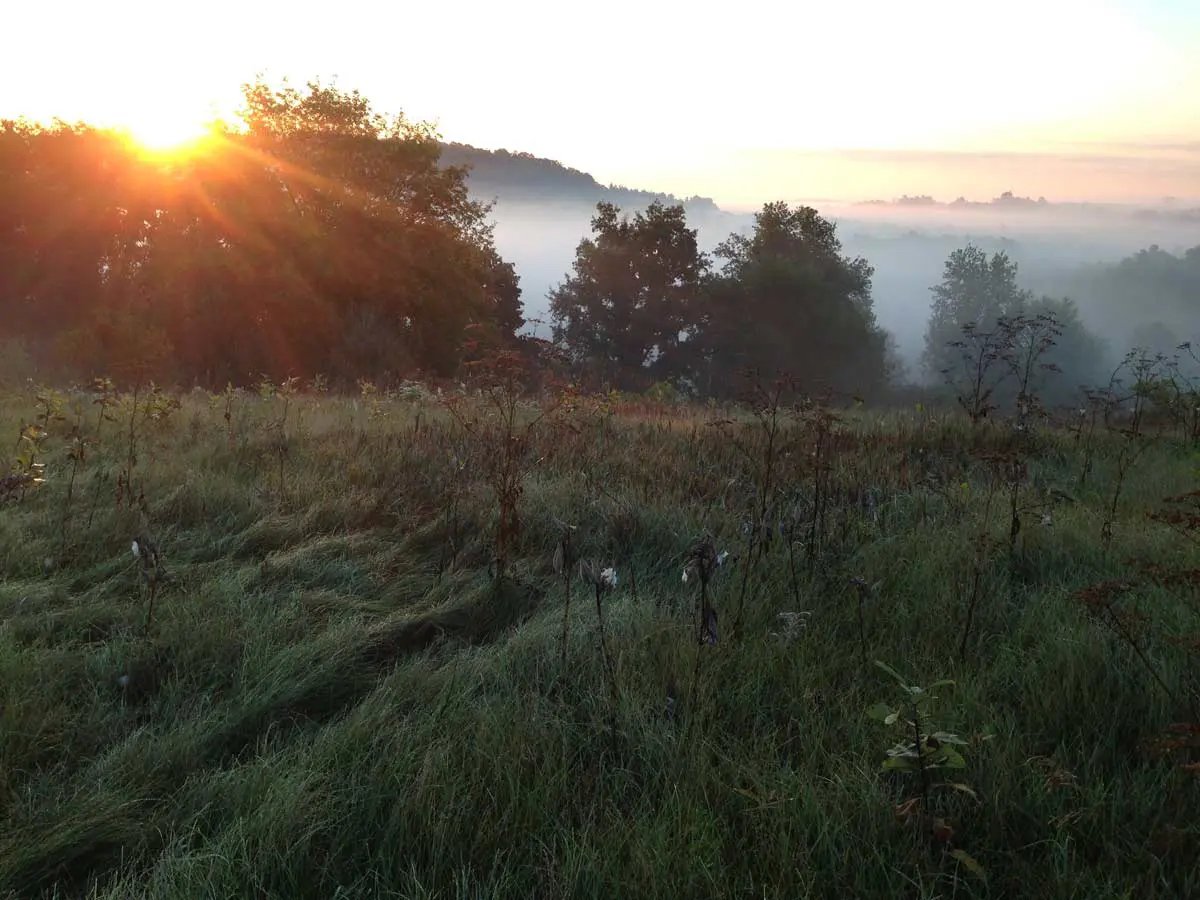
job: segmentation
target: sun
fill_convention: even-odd
[[[148,153],[157,156],[180,154],[194,148],[211,134],[211,127],[198,120],[172,116],[168,114],[152,113],[137,121],[128,123],[124,128],[133,144]]]

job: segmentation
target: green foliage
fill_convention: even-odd
[[[1169,354],[1183,341],[1196,339],[1197,299],[1200,295],[1200,244],[1175,254],[1154,244],[1114,264],[1093,265],[1062,286],[1083,298],[1087,298],[1089,312],[1120,336],[1120,346],[1143,346],[1152,352]]]
[[[1018,265],[1002,252],[990,257],[980,248],[970,245],[952,252],[946,262],[942,281],[931,288],[933,302],[927,327],[922,362],[928,377],[953,382],[965,407],[978,419],[1000,405],[1017,405],[1021,379],[1007,380],[1013,373],[1022,343],[1031,341],[1031,324],[1053,320],[1055,331],[1052,343],[1045,348],[1041,363],[1063,374],[1061,378],[1042,386],[1043,399],[1053,403],[1072,402],[1080,385],[1103,381],[1107,355],[1101,342],[1084,327],[1073,300],[1037,297],[1017,285]]]
[[[813,393],[825,388],[846,393],[868,394],[882,386],[885,379],[885,336],[875,323],[871,293],[872,268],[865,259],[844,257],[835,226],[809,207],[790,208],[786,203],[769,203],[756,216],[752,235],[733,235],[715,251],[725,264],[709,285],[693,364],[703,392],[728,396],[736,389],[741,371],[751,367],[769,376],[784,372]]]
[[[555,341],[562,345],[575,365],[597,377],[601,383],[624,389],[640,389],[652,381],[684,375],[682,346],[697,326],[699,293],[708,262],[697,246],[696,231],[686,227],[683,208],[654,202],[643,212],[624,218],[613,204],[601,201],[592,220],[593,237],[580,242],[571,274],[550,296]]]
[[[659,381],[651,385],[645,392],[646,397],[653,402],[663,404],[672,404],[680,401],[680,392],[673,384],[667,381]]]
[[[868,716],[895,731],[900,741],[888,749],[882,767],[885,772],[899,772],[914,776],[916,792],[896,806],[897,817],[906,824],[913,824],[936,845],[951,845],[955,837],[955,829],[947,819],[938,814],[935,806],[939,793],[961,794],[977,802],[980,798],[970,785],[958,779],[957,772],[968,768],[964,753],[971,742],[956,733],[940,727],[937,722],[938,689],[955,686],[952,680],[939,680],[926,687],[913,684],[887,664],[877,660],[876,665],[894,679],[903,698],[899,704],[879,703],[869,709]],[[981,880],[987,881],[986,872],[976,859],[960,846],[948,850],[948,855]],[[993,735],[981,735],[976,738],[976,743],[992,739]]]
[[[0,481],[0,502],[17,499],[23,499],[27,491],[41,487],[45,482],[46,465],[41,459],[43,448],[47,435],[45,427],[38,424],[22,424],[19,431],[16,454],[7,474]]]
[[[847,392],[868,393],[884,385],[887,367],[885,334],[875,324],[871,295],[872,269],[864,259],[845,258],[834,226],[808,207],[789,208],[785,203],[767,204],[757,216],[753,235],[733,235],[715,251],[725,263],[719,273],[710,272],[708,256],[698,251],[695,231],[686,227],[683,207],[652,203],[645,213],[622,219],[614,205],[600,202],[592,222],[594,237],[580,243],[571,275],[550,294],[555,339],[576,369],[601,384],[641,390],[654,381],[672,380],[706,396],[734,397],[746,368],[769,374],[786,373],[814,389],[819,386]]]
[[[517,275],[495,252],[486,209],[467,198],[464,170],[438,167],[439,146],[431,127],[377,114],[363,96],[314,83],[302,89],[246,85],[239,129],[217,130],[189,154],[165,161],[143,155],[120,134],[88,128],[5,122],[0,131],[0,296],[15,298],[6,315],[4,338],[20,337],[40,360],[56,360],[72,372],[107,371],[127,384],[152,380],[244,383],[257,371],[275,378],[325,371],[342,380],[422,370],[445,375],[455,371],[466,326],[477,322],[497,345],[509,342],[522,321]]]
[[[973,652],[959,659],[965,605],[960,575],[975,564],[974,536],[1006,529],[1009,510],[985,501],[995,474],[984,454],[1008,447],[1010,429],[935,412],[847,410],[825,429],[803,408],[780,418],[770,491],[748,480],[772,434],[744,407],[650,406],[637,398],[519,398],[515,417],[521,495],[503,580],[490,577],[499,505],[491,472],[505,467],[492,436],[476,447],[441,402],[375,389],[376,418],[360,398],[296,391],[290,400],[285,496],[274,492],[280,396],[183,394],[167,416],[154,420],[138,392],[136,484],[145,504],[117,506],[112,487],[127,454],[130,397],[98,384],[96,391],[64,391],[66,422],[51,422],[37,454],[51,477],[0,513],[0,893],[21,897],[638,896],[840,896],[1187,897],[1198,894],[1194,736],[1185,706],[1196,658],[1183,639],[1200,631],[1194,599],[1196,454],[1173,434],[1146,444],[1126,476],[1108,553],[1098,540],[1126,437],[1099,426],[1088,484],[1075,488],[1082,450],[1073,433],[1045,426],[1028,461],[1028,496],[1072,486],[1050,525],[1028,525],[1011,559],[981,559],[989,590],[975,612]],[[75,512],[68,556],[58,552],[78,408],[111,416],[84,420],[90,443],[74,489],[98,500],[93,522]],[[758,560],[739,629],[731,630],[743,573],[745,510],[766,494],[770,550]],[[882,725],[858,713],[880,698],[879,670],[860,664],[862,644],[903,672],[943,672],[955,682],[913,696],[909,679],[889,677]],[[482,389],[503,384],[495,369],[458,395],[461,416],[508,434]],[[0,430],[14,438],[40,410],[31,393],[0,396]],[[1072,597],[1102,580],[1138,582],[1117,599],[1121,618]],[[782,537],[806,555],[819,485],[825,519],[810,571],[793,571]],[[911,764],[929,764],[930,802],[912,803],[922,775]],[[523,428],[554,403],[565,421]],[[574,594],[564,639],[564,571]],[[1134,644],[1114,635],[1112,624],[1134,628]],[[708,427],[716,415],[749,427]],[[732,441],[757,439],[749,459]],[[1160,567],[1131,576],[1129,560]],[[157,552],[143,563],[141,538]]]
[[[951,253],[945,264],[942,282],[931,288],[933,302],[926,333],[923,363],[928,374],[935,376],[956,362],[954,352],[946,349],[959,338],[965,326],[984,332],[991,331],[998,319],[1017,315],[1030,297],[1017,286],[1016,279],[1018,266],[1004,253],[996,253],[989,259],[985,251],[971,245]]]
[[[882,765],[883,770],[935,774],[940,770],[957,770],[966,768],[966,762],[959,748],[967,746],[968,742],[956,734],[939,728],[934,717],[934,709],[939,697],[937,689],[954,686],[953,680],[939,680],[925,687],[911,683],[894,669],[881,661],[876,661],[876,665],[896,681],[903,699],[897,704],[878,703],[868,710],[869,717],[896,731],[901,740],[889,749]],[[964,790],[964,785],[953,783],[928,786]]]

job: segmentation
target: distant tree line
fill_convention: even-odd
[[[711,198],[696,196],[681,198],[668,194],[634,189],[615,184],[601,185],[591,175],[553,160],[539,157],[525,152],[511,152],[505,149],[487,150],[460,143],[444,143],[442,147],[441,164],[468,168],[471,190],[478,196],[499,199],[502,204],[509,201],[558,203],[565,202],[599,202],[602,198],[625,206],[644,206],[656,200],[669,205],[681,205],[690,213],[720,213],[719,209]]]
[[[871,264],[844,253],[835,225],[810,207],[767,203],[746,233],[734,233],[710,254],[701,251],[683,203],[658,200],[631,216],[601,201],[569,271],[550,295],[553,342],[523,337],[521,292],[515,270],[496,252],[487,207],[469,198],[464,160],[544,180],[547,160],[440,144],[430,126],[378,115],[363,96],[311,83],[303,90],[247,84],[238,127],[221,127],[187,154],[154,156],[117,133],[80,126],[0,122],[0,370],[14,354],[49,371],[211,386],[298,375],[348,382],[359,378],[453,376],[472,358],[511,349],[594,387],[642,390],[662,382],[693,396],[734,396],[745,387],[744,373],[788,374],[808,390],[871,396],[884,391],[898,368],[873,308]],[[937,382],[962,365],[964,335],[977,345],[1002,332],[1019,343],[1013,321],[1053,321],[1052,344],[1038,358],[1061,376],[1046,396],[1066,402],[1079,385],[1103,381],[1110,352],[1084,327],[1074,303],[1021,290],[1013,260],[971,246],[952,252],[934,292],[922,363],[926,379]],[[1166,298],[1168,324],[1150,324],[1153,339],[1166,346],[1200,318],[1200,247],[1177,257],[1154,247],[1096,276],[1114,309],[1145,290]],[[595,187],[589,176],[559,167],[549,174]]]
[[[468,199],[464,169],[438,167],[439,145],[430,127],[376,114],[362,96],[316,85],[276,90],[259,83],[245,87],[241,128],[218,130],[186,155],[153,157],[120,134],[81,126],[42,127],[10,120],[0,126],[0,338],[18,339],[38,363],[80,373],[220,384],[257,377],[320,373],[347,378],[391,372],[454,373],[470,326],[474,345],[511,342],[522,321],[518,277],[495,251],[485,207]]]
[[[1018,265],[1002,252],[991,255],[971,245],[952,252],[945,263],[942,281],[931,288],[933,302],[927,327],[922,364],[929,381],[951,380],[962,365],[965,339],[978,351],[989,341],[1019,340],[1021,329],[1014,326],[1039,320],[1053,323],[1053,344],[1044,352],[1043,366],[1058,377],[1046,379],[1045,398],[1066,403],[1077,397],[1081,386],[1106,382],[1111,368],[1111,351],[1083,325],[1076,304],[1068,298],[1038,297],[1017,285]],[[1012,384],[999,386],[999,399],[1016,389]]]
[[[580,243],[570,275],[550,294],[554,336],[576,370],[603,384],[637,390],[659,381],[676,382],[701,395],[733,395],[743,388],[742,374],[752,369],[769,378],[782,371],[814,390],[867,393],[880,389],[887,380],[887,339],[875,321],[871,293],[872,268],[864,259],[844,256],[835,226],[810,208],[772,202],[757,213],[751,234],[734,234],[714,251],[719,265],[697,247],[696,231],[687,227],[683,207],[656,203],[628,218],[613,205],[602,201],[592,221],[593,235]]]
[[[635,390],[663,381],[699,396],[732,396],[744,388],[747,371],[770,377],[785,372],[809,389],[868,396],[882,392],[900,373],[886,333],[876,324],[871,291],[873,269],[865,259],[845,256],[834,225],[810,208],[774,203],[762,207],[749,234],[734,234],[710,255],[699,251],[696,231],[687,226],[684,207],[657,202],[628,217],[611,203],[601,202],[592,221],[592,235],[579,244],[571,272],[550,294],[554,340],[577,375],[597,384]],[[1076,403],[1082,387],[1105,383],[1126,347],[1110,348],[1085,326],[1076,303],[1065,297],[1040,296],[1018,286],[1018,265],[1004,252],[989,254],[970,244],[949,254],[940,283],[934,285],[920,373],[928,384],[953,383],[971,349],[1004,344],[1014,351],[1036,334],[1047,346],[1038,355],[1039,394],[1047,403]],[[1146,270],[1168,285],[1183,304],[1200,298],[1187,280],[1200,249],[1178,259],[1153,248],[1115,266],[1114,277],[1133,295]],[[1021,390],[1016,379],[1000,381],[990,399],[1014,403]]]
[[[1071,288],[1085,293],[1092,298],[1100,315],[1125,331],[1127,343],[1144,347],[1158,352],[1169,353],[1181,342],[1195,340],[1200,322],[1200,244],[1179,253],[1172,253],[1155,245],[1138,252],[1114,265],[1091,267]]]

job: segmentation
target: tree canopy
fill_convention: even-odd
[[[822,388],[861,393],[877,389],[885,381],[885,335],[875,322],[871,289],[872,269],[865,259],[845,257],[834,225],[809,207],[790,208],[786,203],[770,203],[757,214],[751,235],[733,235],[715,250],[724,264],[708,285],[697,347],[702,358],[698,362],[707,393],[726,393],[734,389],[739,372],[752,367],[768,377],[784,371],[810,389]]]
[[[713,272],[708,256],[698,250],[695,230],[687,228],[683,207],[652,203],[646,212],[623,218],[613,204],[600,203],[592,223],[593,237],[580,242],[571,274],[550,296],[555,338],[578,370],[618,387],[640,387],[656,380],[672,380],[705,395],[734,395],[743,388],[743,374],[752,368],[768,378],[784,372],[813,389],[826,388],[863,392],[879,387],[884,380],[885,336],[875,323],[871,295],[872,268],[863,260],[844,257],[834,226],[811,208],[775,203],[764,206],[750,235],[734,234],[715,250],[722,267]]]
[[[984,250],[972,245],[951,252],[944,266],[942,281],[931,288],[933,302],[926,332],[924,353],[922,361],[928,375],[936,379],[944,369],[954,364],[956,353],[949,345],[960,338],[964,325],[987,330],[1001,318],[1018,315],[1033,295],[1019,288],[1016,282],[1018,267],[1004,252],[996,253],[990,259]]]
[[[5,336],[23,337],[39,358],[88,372],[135,370],[138,377],[213,383],[319,372],[347,379],[386,372],[448,374],[456,368],[466,327],[475,324],[474,338],[508,342],[522,323],[518,277],[494,249],[486,208],[468,198],[462,169],[438,167],[439,146],[431,127],[377,114],[363,96],[312,83],[304,90],[246,85],[239,127],[219,127],[186,156],[159,158],[146,154],[118,133],[81,126],[40,126],[14,121],[0,124],[0,292]]]
[[[1107,351],[1102,342],[1083,325],[1077,306],[1070,298],[1035,297],[1033,293],[1017,286],[1018,265],[1002,252],[989,257],[983,250],[971,245],[952,252],[946,261],[942,281],[931,288],[934,300],[927,328],[923,362],[929,375],[939,380],[961,368],[964,336],[968,335],[977,343],[1001,332],[1019,340],[1022,329],[1011,325],[1052,319],[1056,333],[1044,356],[1045,367],[1059,376],[1040,386],[1043,399],[1053,402],[1073,401],[1079,386],[1101,382],[1107,377]],[[1015,390],[1012,385],[997,384],[998,396],[1006,396]]]
[[[580,242],[570,276],[550,294],[555,341],[565,347],[572,362],[616,386],[641,388],[650,382],[684,374],[682,346],[694,331],[699,317],[697,307],[707,267],[706,257],[698,249],[695,230],[687,228],[683,208],[655,202],[631,218],[622,216],[613,204],[601,201],[592,220],[593,236]]]

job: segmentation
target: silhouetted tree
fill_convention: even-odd
[[[871,392],[882,385],[886,377],[886,335],[875,322],[871,292],[872,269],[865,259],[845,257],[834,225],[809,207],[790,208],[786,203],[770,203],[757,214],[752,235],[734,235],[718,247],[716,255],[726,263],[708,285],[690,363],[704,393],[731,394],[739,389],[741,371],[751,367],[765,373],[786,372],[811,389],[820,386],[848,392]]]
[[[990,258],[982,249],[970,245],[952,252],[946,262],[941,283],[932,287],[933,303],[926,333],[922,362],[929,377],[939,378],[944,370],[956,364],[958,355],[952,344],[961,338],[965,325],[986,333],[992,331],[999,318],[1017,316],[1032,295],[1016,286],[1017,265],[1004,253],[997,253]]]
[[[1039,388],[1042,401],[1049,404],[1073,402],[1080,386],[1107,379],[1108,357],[1103,343],[1084,326],[1075,303],[1067,298],[1037,297],[1017,285],[1018,265],[1002,252],[990,257],[978,247],[969,246],[952,252],[946,262],[942,281],[930,289],[935,297],[926,333],[923,361],[927,374],[940,380],[961,374],[964,339],[975,348],[972,356],[982,360],[988,353],[976,346],[990,335],[1000,336],[1007,331],[1004,323],[1052,317],[1057,329],[1053,345],[1045,351],[1043,362],[1058,374]],[[999,379],[992,387],[992,401],[1005,406],[1015,400],[1015,384]],[[995,372],[1004,372],[1004,366],[997,366]],[[1012,335],[999,342],[1006,343]]]
[[[468,325],[476,342],[511,343],[522,322],[518,279],[495,250],[485,207],[468,199],[463,169],[438,167],[439,144],[430,126],[377,115],[363,96],[310,83],[305,90],[246,85],[240,127],[217,130],[192,153],[173,159],[150,158],[117,133],[6,122],[0,128],[0,295],[6,308],[0,335],[29,337],[41,356],[55,354],[85,371],[133,369],[160,380],[243,381],[263,373],[275,376],[321,372],[346,379],[388,371],[448,374],[456,368]]]
[[[592,222],[593,236],[579,243],[571,275],[550,293],[554,340],[566,350],[573,364],[618,387],[633,388],[682,374],[680,346],[688,342],[695,328],[697,300],[708,262],[697,246],[695,230],[687,228],[683,208],[655,203],[628,219],[612,203],[600,202]]]

